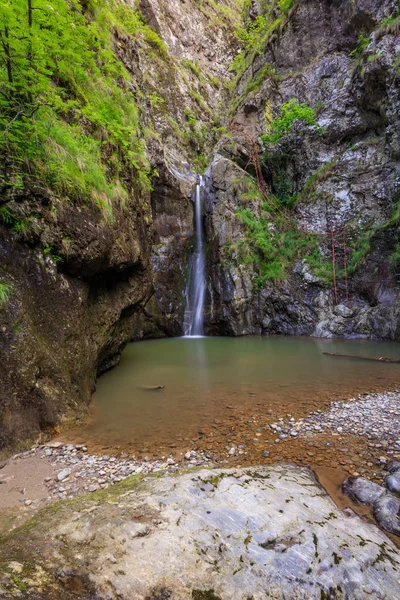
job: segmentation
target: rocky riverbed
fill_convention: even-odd
[[[281,461],[292,462],[317,469],[322,467],[340,471],[342,482],[348,475],[355,476],[362,475],[379,482],[383,479],[385,464],[400,457],[400,392],[392,391],[387,393],[365,394],[355,398],[331,402],[325,407],[298,418],[290,415],[278,416],[269,411],[241,418],[229,414],[226,421],[201,430],[199,438],[186,446],[175,444],[169,453],[161,456],[123,453],[95,454],[85,445],[67,443],[68,435],[64,434],[65,441],[57,441],[36,445],[0,464],[0,507],[20,506],[29,511],[60,499],[65,499],[107,488],[133,475],[167,472],[175,473],[183,469],[205,466],[241,466],[255,464],[274,464]]]

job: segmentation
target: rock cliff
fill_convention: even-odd
[[[393,2],[332,1],[287,2],[288,11],[279,10],[286,3],[269,3],[269,9],[251,3],[249,23],[261,18],[268,19],[257,39],[256,51],[248,51],[236,81],[231,113],[232,135],[219,143],[208,173],[208,186],[206,190],[206,226],[210,247],[210,282],[208,315],[209,331],[216,334],[274,333],[399,339],[400,291],[398,277],[398,250],[400,185],[399,172],[400,90],[399,55],[400,45],[398,13]],[[266,194],[245,188],[246,171],[256,177],[255,147],[261,158],[262,177],[266,183]],[[282,268],[271,261],[255,238],[256,230],[271,238],[270,254],[280,246]],[[269,131],[277,131],[282,128],[280,140],[259,140]],[[297,108],[297,125],[289,129],[284,119],[294,115]],[[307,107],[314,109],[314,126],[307,125]],[[304,111],[304,126],[299,126],[301,115],[299,107]]]

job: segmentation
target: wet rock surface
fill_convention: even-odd
[[[400,465],[396,460],[388,464],[386,469],[391,474],[386,477],[385,483],[386,487],[379,485],[361,477],[351,477],[346,480],[343,485],[343,492],[354,500],[366,504],[370,505],[373,509],[374,516],[379,525],[385,530],[396,535],[400,535],[400,488],[399,484],[400,476]]]
[[[172,600],[195,598],[217,598],[221,600],[240,600],[251,597],[260,600],[268,595],[278,599],[292,600],[302,598],[319,600],[323,597],[393,599],[399,596],[398,570],[400,565],[396,548],[376,527],[365,522],[349,510],[339,511],[317,483],[308,469],[282,465],[278,466],[220,470],[202,470],[179,476],[137,476],[108,490],[92,494],[72,503],[59,503],[57,510],[43,509],[27,529],[13,532],[1,546],[0,587],[4,599],[34,597],[45,600],[61,596],[67,600],[77,595],[83,600],[93,597],[110,600],[115,599],[168,598]]]

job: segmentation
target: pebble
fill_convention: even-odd
[[[326,412],[316,410],[305,418],[297,420],[280,421],[281,428],[275,424],[270,425],[274,432],[289,431],[292,437],[313,437],[317,434],[324,433],[330,433],[340,437],[343,433],[369,440],[369,447],[373,449],[380,449],[389,455],[398,453],[400,430],[400,410],[399,406],[400,396],[400,391],[382,393],[362,394],[357,398],[350,399],[330,403],[330,408]],[[380,464],[384,464],[388,461],[388,457],[382,454],[378,459]],[[368,466],[372,466],[373,462],[369,461]]]
[[[72,472],[71,469],[64,469],[57,475],[57,479],[58,481],[62,481],[66,479],[71,473]]]

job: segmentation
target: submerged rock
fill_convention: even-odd
[[[393,494],[389,493],[385,493],[381,497],[377,499],[373,506],[374,516],[381,527],[390,533],[398,535],[400,534],[400,499]]]
[[[16,531],[0,546],[0,588],[7,589],[4,599],[12,598],[13,587],[4,585],[12,576],[9,565],[16,559],[22,566],[17,580],[24,598],[37,597],[46,600],[67,596],[57,573],[67,573],[69,578],[79,578],[81,597],[132,599],[137,598],[165,598],[179,600],[210,598],[224,600],[263,599],[267,597],[284,600],[319,600],[323,598],[398,598],[400,594],[398,578],[400,563],[395,547],[378,528],[362,520],[351,511],[341,512],[317,483],[310,470],[288,465],[244,469],[204,470],[175,477],[137,477],[117,485],[111,491],[100,491],[72,504],[61,503],[57,512],[51,509],[40,512],[27,531]],[[41,569],[40,583],[31,574],[32,563]]]
[[[385,489],[381,486],[372,482],[365,478],[361,477],[350,477],[343,483],[343,493],[349,496],[353,501],[357,501],[372,506],[376,500],[377,500],[385,493]]]
[[[400,494],[400,471],[396,471],[396,472],[390,475],[386,478],[386,485],[388,489],[392,492],[394,492]]]

